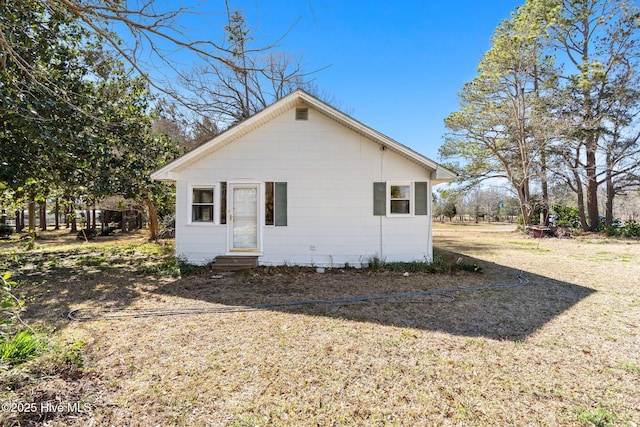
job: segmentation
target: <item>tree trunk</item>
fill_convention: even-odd
[[[512,185],[518,190],[518,196],[520,208],[520,211],[523,217],[523,225],[525,229],[530,225],[531,215],[532,210],[531,205],[530,195],[529,188],[529,181],[524,179],[524,182],[518,185],[517,182],[512,181]]]
[[[613,183],[613,179],[611,175],[611,171],[607,171],[606,180],[606,188],[605,225],[607,227],[611,227],[613,223],[613,207],[615,192],[614,184]]]
[[[28,202],[28,233],[30,237],[34,238],[36,237],[35,228],[35,214],[36,204],[32,196]]]
[[[68,202],[69,216],[66,218],[69,218],[70,224],[70,233],[76,233],[78,232],[77,227],[77,221],[75,207],[74,202],[71,197],[72,196],[68,196]]]
[[[145,199],[145,203],[147,207],[148,211],[149,219],[149,231],[151,240],[156,239],[159,232],[159,223],[157,214],[157,210],[150,197],[149,197]]]
[[[21,210],[17,210],[15,215],[16,217],[16,232],[18,233],[22,231],[24,227],[23,219],[22,217],[23,213],[23,209],[19,209]]]
[[[577,200],[578,214],[581,226],[584,231],[588,231],[588,225],[585,213],[584,194],[581,181],[578,177],[577,180],[577,192],[576,190]],[[574,171],[574,175],[578,175],[575,173]]]
[[[47,230],[46,215],[46,201],[44,201],[40,203],[40,211],[39,215],[40,223],[40,228],[43,232]]]
[[[548,183],[547,170],[546,147],[543,147],[541,150],[540,163],[541,161],[541,181],[542,201],[541,218],[540,224],[545,227],[549,227],[549,214],[550,210],[549,197]]]
[[[57,230],[61,229],[60,228],[59,219],[60,212],[59,199],[57,198],[55,198],[55,225],[54,229]]]
[[[598,229],[599,218],[598,205],[598,197],[597,193],[598,189],[598,185],[596,173],[596,156],[597,144],[594,137],[590,136],[587,146],[586,159],[586,186],[588,225],[588,231],[597,231]]]

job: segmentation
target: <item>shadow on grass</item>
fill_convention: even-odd
[[[554,318],[594,292],[592,289],[560,281],[525,271],[522,275],[530,282],[526,285],[500,289],[446,292],[445,295],[455,297],[453,301],[443,297],[430,295],[350,304],[311,304],[299,306],[270,307],[261,309],[316,316],[323,316],[363,322],[444,332],[456,335],[518,341],[525,339]],[[520,271],[511,268],[466,257],[466,261],[476,263],[484,269],[484,274],[463,273],[443,274],[412,273],[407,277],[401,273],[333,269],[319,275],[314,269],[294,268],[259,268],[251,272],[228,274],[221,277],[211,274],[188,277],[157,287],[155,293],[226,306],[245,306],[299,301],[343,299],[366,296],[419,292],[477,286],[482,284],[515,283]],[[220,313],[225,317],[234,313]],[[453,257],[459,254],[449,253]]]
[[[140,265],[112,265],[109,261],[86,253],[50,252],[41,259],[32,256],[18,261],[31,262],[32,266],[22,265],[19,279],[26,283],[15,292],[27,300],[26,320],[63,329],[70,321],[62,317],[62,313],[81,308],[125,310],[133,306],[171,311],[176,305],[211,310],[245,306],[315,300],[327,300],[434,291],[445,293],[434,295],[414,295],[410,297],[344,304],[311,304],[262,308],[263,312],[284,312],[443,332],[463,336],[513,340],[523,340],[595,291],[588,288],[556,280],[528,271],[522,272],[529,284],[502,289],[464,290],[460,288],[517,282],[518,270],[465,256],[465,262],[483,267],[483,274],[457,272],[452,274],[411,273],[407,276],[397,272],[348,269],[327,269],[323,275],[310,268],[283,267],[275,268],[260,267],[252,271],[221,275],[211,272],[190,275],[177,280],[141,271]],[[74,261],[76,267],[66,269],[60,260],[66,256],[86,257]],[[457,247],[451,252],[440,250],[440,254],[455,259],[465,251]],[[235,316],[231,312],[215,314],[221,316]]]

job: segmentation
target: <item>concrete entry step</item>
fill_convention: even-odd
[[[242,270],[251,269],[257,267],[258,260],[258,256],[242,256],[226,255],[224,256],[218,256],[215,258],[215,262],[212,267],[214,271],[238,271]]]

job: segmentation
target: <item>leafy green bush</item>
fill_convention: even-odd
[[[640,224],[634,221],[629,221],[621,226],[612,226],[606,227],[602,220],[598,230],[604,232],[607,236],[612,237],[618,236],[625,237],[640,237]]]
[[[627,221],[623,226],[618,228],[619,231],[621,236],[626,237],[640,237],[640,223],[638,223],[634,221]]]
[[[579,228],[580,224],[578,212],[578,208],[558,205],[554,205],[552,210],[558,217],[557,221],[557,225],[568,226],[575,228]]]

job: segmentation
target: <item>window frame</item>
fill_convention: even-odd
[[[386,194],[386,213],[388,217],[411,217],[415,216],[415,196],[414,181],[387,181]],[[409,200],[409,213],[393,213],[391,210],[392,201],[397,200]],[[403,199],[395,198],[391,198],[391,193],[392,187],[396,187],[398,186],[405,186],[409,188],[409,195],[408,199],[402,198]]]
[[[220,225],[220,219],[219,207],[220,199],[220,183],[194,183],[188,184],[187,205],[187,225],[203,226]],[[211,221],[193,221],[194,193],[195,190],[205,190],[208,189],[213,189],[213,203],[199,204],[197,205],[211,205],[213,216]]]

